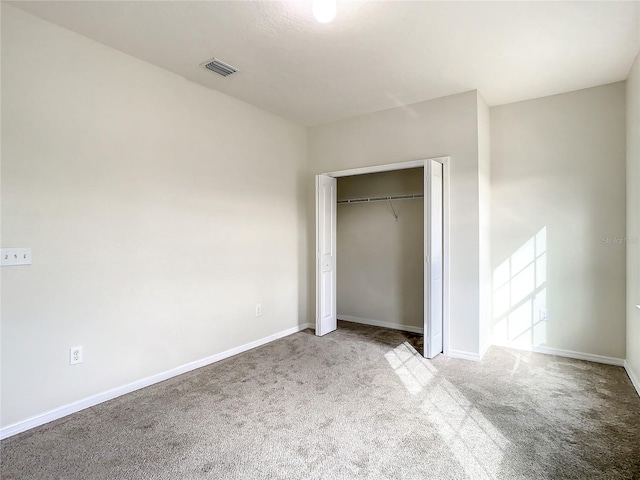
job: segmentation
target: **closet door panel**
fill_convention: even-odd
[[[439,162],[431,160],[425,163],[425,201],[424,206],[425,244],[424,297],[425,301],[424,310],[424,356],[431,359],[443,351],[443,167]]]
[[[337,179],[319,174],[316,178],[316,319],[316,335],[322,336],[337,329],[336,258],[337,202]]]

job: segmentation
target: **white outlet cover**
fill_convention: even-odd
[[[539,311],[539,320],[542,321],[547,321],[549,320],[548,316],[548,312],[547,308],[542,307]]]
[[[83,347],[81,346],[77,346],[75,347],[71,347],[69,350],[69,361],[70,365],[74,365],[83,362]]]

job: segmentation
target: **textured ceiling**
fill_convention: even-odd
[[[15,6],[119,50],[304,125],[313,125],[474,89],[478,89],[490,105],[509,103],[624,80],[640,47],[640,2],[457,2],[339,1],[337,18],[331,24],[320,24],[312,18],[310,1],[281,2],[99,1],[49,2],[11,2]],[[214,56],[238,68],[240,72],[226,79],[201,68],[200,64]]]

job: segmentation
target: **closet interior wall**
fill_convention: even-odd
[[[423,248],[424,240],[424,202],[422,198],[347,204],[338,203],[337,212],[337,307],[338,319],[386,326],[418,332],[422,332],[424,305]],[[349,199],[424,193],[424,168],[409,169],[338,178],[337,187],[338,202]]]

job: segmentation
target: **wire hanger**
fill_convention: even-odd
[[[394,208],[392,203],[391,198],[388,198],[389,203],[391,207],[393,214],[397,223],[398,220],[398,216]]]

